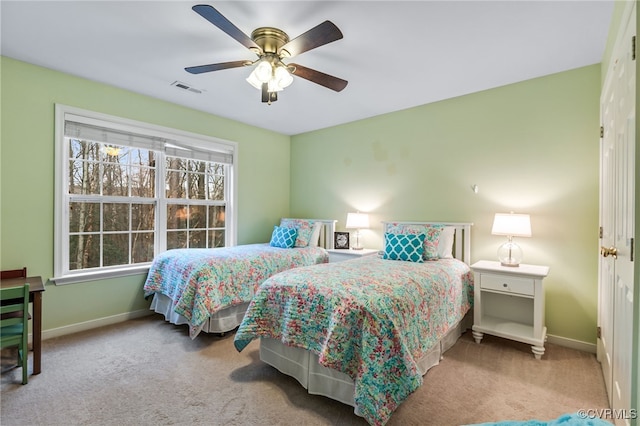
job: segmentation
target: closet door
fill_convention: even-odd
[[[601,237],[599,291],[599,316],[600,338],[598,344],[598,357],[601,363],[615,423],[619,425],[630,425],[630,417],[617,413],[629,413],[631,406],[631,391],[633,324],[634,227],[635,177],[635,84],[636,76],[634,52],[634,40],[636,24],[635,13],[635,1],[625,16],[629,18],[621,27],[621,34],[614,50],[613,65],[607,74],[601,104],[603,135],[601,145],[601,189],[600,203]]]

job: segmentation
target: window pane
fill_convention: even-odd
[[[186,171],[188,170],[188,160],[179,158],[177,157],[172,157],[168,156],[166,159],[166,166],[167,170],[171,170]]]
[[[206,231],[202,230],[203,231],[193,231],[189,232],[189,248],[206,248],[207,240]]]
[[[187,238],[187,231],[168,231],[167,234],[167,249],[186,248]]]
[[[107,234],[103,236],[103,266],[107,266],[124,265],[129,264],[129,233],[120,233],[116,234]]]
[[[133,233],[132,252],[132,263],[139,263],[152,262],[154,255],[154,232],[147,232],[143,233]]]
[[[187,198],[186,194],[185,185],[186,174],[183,172],[172,171],[168,171],[166,178],[166,198]]]
[[[132,216],[132,230],[153,230],[155,227],[155,205],[149,204],[133,204],[131,212]]]
[[[220,201],[224,200],[224,176],[218,175],[208,175],[207,190],[208,188],[208,199],[213,200],[220,200]]]
[[[68,190],[70,194],[100,194],[99,180],[98,178],[99,172],[99,164],[97,163],[77,160],[69,162],[69,186]]]
[[[205,181],[205,177],[204,173],[190,173],[189,176],[189,188],[188,193],[190,199],[199,199],[203,200],[206,199]],[[201,163],[203,169],[204,167],[204,163]]]
[[[206,228],[206,206],[200,205],[191,205],[189,208],[189,228],[191,229],[202,228]]]
[[[122,165],[116,162],[106,162],[103,166],[103,195],[128,196],[129,176],[128,168],[126,165]]]
[[[73,235],[69,237],[69,269],[74,270],[100,267],[100,236],[95,234],[88,235],[83,234],[81,235]]]
[[[224,247],[225,245],[225,231],[223,230],[216,230],[212,231],[209,231],[209,242],[208,247],[211,248],[220,247]]]
[[[210,206],[209,209],[209,221],[208,228],[217,228],[225,226],[225,206]]]
[[[75,233],[80,232],[100,232],[100,203],[78,202],[71,202],[69,209],[69,232]]]
[[[84,140],[73,139],[69,139],[69,159],[80,159],[85,160],[100,161],[101,155],[101,144]]]
[[[103,209],[104,209],[103,218],[104,223],[103,226],[103,231],[127,231],[130,229],[129,214],[129,204],[113,203],[105,203]]]
[[[186,205],[167,205],[167,229],[187,229],[188,208]]]
[[[137,197],[155,198],[155,169],[144,167],[133,167],[130,172],[131,190],[131,195]]]
[[[156,157],[154,152],[148,150],[142,149],[130,148],[129,152],[130,160],[129,164],[134,165],[155,167],[155,162]]]

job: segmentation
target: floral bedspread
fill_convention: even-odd
[[[156,292],[168,296],[173,301],[174,311],[183,316],[189,321],[190,337],[195,338],[208,318],[221,309],[250,301],[259,285],[268,278],[276,273],[297,267],[328,262],[328,252],[320,247],[312,247],[285,249],[272,247],[267,244],[251,244],[231,247],[208,249],[178,249],[166,251],[155,258],[150,268],[144,287],[145,298]]]
[[[371,424],[382,425],[386,423],[397,406],[422,384],[422,377],[416,362],[444,336],[451,326],[455,325],[471,307],[473,300],[473,276],[468,265],[454,259],[444,259],[422,263],[387,260],[374,256],[367,256],[360,259],[286,271],[267,280],[258,289],[235,336],[234,345],[241,352],[251,340],[262,336],[277,339],[287,345],[304,348],[317,354],[321,365],[346,373],[355,381],[355,410]]]

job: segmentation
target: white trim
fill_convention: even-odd
[[[225,204],[228,219],[225,228],[225,246],[235,245],[237,241],[237,213],[234,204],[238,202],[237,180],[238,176],[238,144],[235,142],[138,121],[109,115],[60,104],[55,104],[55,178],[54,191],[55,195],[54,206],[54,273],[56,277],[50,279],[57,285],[135,274],[148,270],[148,264],[126,266],[110,268],[102,268],[96,272],[90,270],[70,271],[64,253],[68,253],[69,213],[66,207],[67,192],[66,179],[68,167],[65,139],[65,124],[66,120],[116,129],[122,131],[170,140],[176,140],[178,144],[200,151],[221,152],[230,157],[231,163],[225,164]],[[162,221],[164,212],[163,205],[159,205],[156,217],[154,251],[157,255],[166,240],[166,235],[157,232],[167,220]],[[163,188],[164,162],[157,164],[156,175],[156,188]],[[162,201],[162,197],[154,199]]]
[[[43,331],[42,336],[43,340],[62,336],[115,324],[138,318],[145,317],[155,313],[149,308],[130,312],[73,324]],[[568,338],[547,334],[547,342],[552,344],[589,353],[596,354],[596,346],[595,344]],[[32,335],[30,334],[30,341],[32,341]]]
[[[129,267],[124,267],[109,269],[104,268],[99,271],[90,272],[86,271],[73,274],[69,274],[61,277],[53,277],[48,280],[55,283],[55,285],[64,285],[112,278],[136,275],[148,274],[150,263],[146,263],[139,265],[132,265]]]
[[[62,118],[62,127],[61,132],[64,133],[64,120],[71,117],[73,121],[82,122],[87,124],[100,125],[104,126],[104,122],[108,122],[110,127],[120,130],[135,133],[143,133],[146,135],[163,138],[177,139],[183,141],[191,148],[197,148],[207,150],[211,150],[213,142],[215,148],[229,152],[237,152],[237,142],[230,141],[210,136],[198,134],[158,125],[115,116],[74,107],[61,104],[55,104],[56,120]]]
[[[596,344],[591,343],[577,340],[560,336],[553,335],[547,334],[547,342],[553,344],[589,353],[596,354]]]
[[[111,316],[73,324],[43,331],[42,336],[43,340],[62,336],[89,330],[115,324],[142,317],[154,314],[154,312],[148,309],[144,309],[140,310],[134,311]]]

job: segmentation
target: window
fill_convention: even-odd
[[[168,249],[185,248],[211,248],[235,244],[234,201],[236,144],[231,142],[63,106],[56,105],[56,190],[55,283],[61,284],[142,272],[157,254]]]

